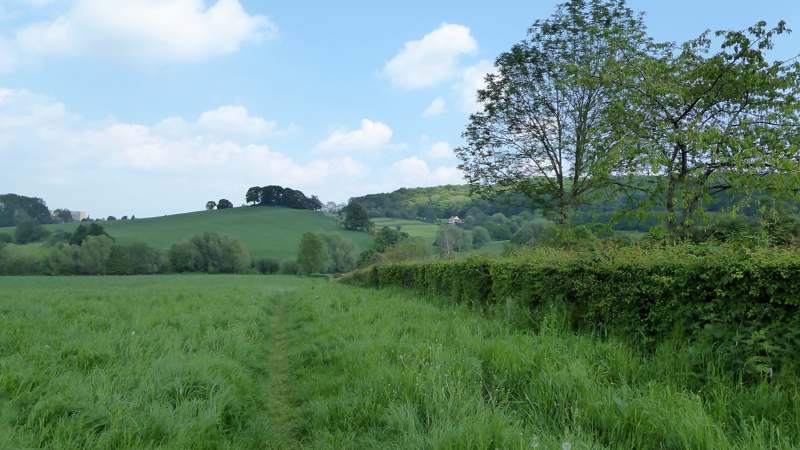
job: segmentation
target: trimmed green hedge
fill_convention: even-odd
[[[462,262],[432,262],[375,266],[350,275],[345,281],[355,284],[374,287],[395,286],[419,289],[460,302],[481,306],[502,303],[514,298],[535,312],[544,306],[557,305],[565,309],[570,323],[574,327],[602,334],[622,334],[647,346],[671,337],[689,339],[704,358],[714,359],[751,375],[772,376],[778,367],[797,369],[800,352],[800,254],[786,251],[779,252],[769,251],[751,252],[721,248],[683,247],[656,251],[628,250],[610,255],[586,255],[552,252],[502,260],[472,259]]]

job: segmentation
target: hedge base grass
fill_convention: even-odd
[[[681,341],[666,341],[646,355],[613,338],[601,340],[569,331],[559,310],[545,312],[534,332],[435,298],[395,289],[377,291],[346,286],[320,279],[248,276],[162,276],[118,278],[3,278],[0,287],[0,448],[99,449],[243,449],[298,448],[321,449],[559,449],[567,442],[572,449],[689,448],[739,449],[796,448],[800,445],[800,388],[790,380],[757,384],[736,382]]]

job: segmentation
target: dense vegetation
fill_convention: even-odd
[[[593,204],[611,191],[625,194],[631,210],[661,210],[659,225],[670,235],[682,235],[692,228],[717,196],[731,192],[739,202],[752,206],[752,195],[767,193],[774,198],[797,199],[800,185],[797,152],[800,141],[800,62],[795,58],[779,61],[770,54],[778,41],[790,31],[782,20],[771,28],[763,21],[745,29],[708,31],[682,44],[658,42],[648,36],[642,18],[621,0],[597,1],[571,0],[559,5],[551,16],[533,23],[527,37],[499,56],[478,95],[481,108],[471,116],[463,134],[466,143],[456,151],[467,180],[474,189],[495,191],[499,188],[524,193],[531,203],[548,211],[559,224],[568,225],[576,209]]]
[[[0,195],[0,228],[5,227],[11,227],[15,226],[19,223],[27,221],[33,221],[40,224],[50,223],[51,219],[50,212],[43,199],[38,198],[34,198],[13,194]]]
[[[469,185],[449,185],[444,186],[421,188],[402,188],[391,193],[373,194],[352,198],[350,203],[356,203],[365,207],[370,217],[383,217],[409,219],[419,219],[430,222],[455,216],[465,217],[468,211],[472,210],[479,211],[487,215],[501,213],[508,216],[517,214],[530,209],[525,206],[527,202],[523,195],[499,195],[489,199],[476,195],[472,195]]]
[[[397,290],[367,291],[316,279],[225,276],[158,276],[143,284],[139,278],[0,278],[0,418],[0,448],[162,448],[457,449],[603,448],[726,449],[792,448],[800,439],[798,385],[776,380],[749,384],[734,380],[679,340],[658,344],[650,353],[615,337],[604,340],[568,331],[558,309],[534,317],[500,305],[495,311],[527,326],[522,331],[499,319],[486,318],[436,298]]]
[[[658,250],[631,249],[589,253],[541,251],[507,260],[471,259],[460,263],[438,262],[376,266],[352,275],[349,281],[374,287],[391,286],[410,287],[482,307],[500,304],[513,304],[522,311],[537,314],[548,308],[559,308],[573,327],[602,335],[616,334],[641,343],[646,348],[652,343],[678,337],[696,345],[695,351],[713,358],[720,366],[749,377],[779,377],[781,367],[788,374],[796,374],[798,369],[794,356],[800,351],[800,313],[796,293],[800,287],[800,262],[795,252],[737,250],[726,247],[699,246],[695,247],[670,247]]]
[[[320,210],[323,206],[321,201],[315,196],[308,197],[301,191],[274,185],[262,187],[257,186],[249,188],[245,196],[246,202],[254,206],[277,206],[298,209]]]

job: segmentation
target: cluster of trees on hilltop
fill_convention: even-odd
[[[256,186],[249,188],[245,196],[246,203],[252,206],[277,206],[297,209],[320,210],[323,206],[322,202],[314,195],[308,197],[301,191],[274,185],[260,187]]]
[[[12,194],[0,195],[0,227],[8,227],[15,226],[19,223],[24,221],[31,220],[41,224],[46,224],[51,222],[51,214],[44,200],[40,198],[35,198]]]

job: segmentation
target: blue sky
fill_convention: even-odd
[[[93,216],[120,215],[151,216],[199,209],[210,199],[228,198],[239,205],[248,186],[278,184],[299,188],[324,200],[344,201],[351,196],[416,186],[461,182],[450,149],[460,144],[460,134],[474,105],[473,93],[496,56],[521,39],[531,23],[552,13],[557,1],[491,1],[315,2],[314,6],[255,0],[3,0],[0,11],[0,191],[43,197],[50,207],[89,211]],[[800,29],[800,4],[795,1],[655,1],[635,0],[629,6],[645,13],[649,33],[658,40],[683,41],[707,29],[740,29],[761,19],[774,23],[781,18]],[[780,40],[775,57],[788,57],[800,52],[800,34]]]

